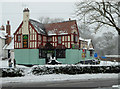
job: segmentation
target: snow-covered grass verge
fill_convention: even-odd
[[[2,78],[2,84],[7,83],[15,82],[14,83],[16,82],[19,83],[25,83],[30,82],[28,83],[37,82],[45,82],[54,81],[58,81],[73,80],[83,80],[98,79],[108,79],[112,78],[110,79],[114,78],[117,79],[118,78],[118,74],[113,74],[115,73],[111,74],[80,74],[78,75],[79,74],[75,75],[59,74],[55,74],[43,75],[37,76],[33,75],[29,75],[22,77],[17,77],[13,78],[9,77],[5,78]]]
[[[114,85],[113,84],[112,89],[120,89],[120,85]]]
[[[24,76],[24,70],[20,68],[4,68],[0,69],[2,72],[2,77],[17,77],[20,76],[18,77]]]

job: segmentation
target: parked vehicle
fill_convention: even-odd
[[[82,64],[91,64],[95,65],[96,64],[100,64],[100,61],[99,60],[91,59],[86,59],[88,60],[83,60],[79,62]]]

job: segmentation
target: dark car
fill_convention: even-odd
[[[56,60],[52,60],[46,64],[53,64],[51,65],[59,64],[63,64],[61,63]]]
[[[100,61],[98,60],[93,59],[89,59],[89,60],[80,61],[81,64],[91,64],[95,65],[96,64],[100,64]]]

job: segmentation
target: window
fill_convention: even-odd
[[[43,42],[43,37],[41,35],[41,45]]]
[[[46,58],[46,51],[42,49],[39,49],[39,58]]]
[[[21,35],[19,33],[17,36],[17,42],[21,42]]]
[[[56,52],[56,57],[59,58],[65,58],[65,49],[57,49]]]
[[[52,37],[48,37],[48,42],[52,42]]]
[[[46,58],[47,56],[47,54],[52,54],[53,57],[55,52],[53,51],[55,50],[51,50],[39,49],[39,58]]]
[[[61,36],[59,36],[58,39],[58,44],[59,44],[63,43],[61,41]]]
[[[94,55],[93,54],[93,51],[91,49],[90,51],[90,56]]]
[[[74,31],[74,42],[77,43],[78,38],[76,33]]]

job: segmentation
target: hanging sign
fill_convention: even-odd
[[[82,53],[82,58],[85,58],[85,53]]]
[[[28,35],[23,35],[23,48],[28,48]]]

